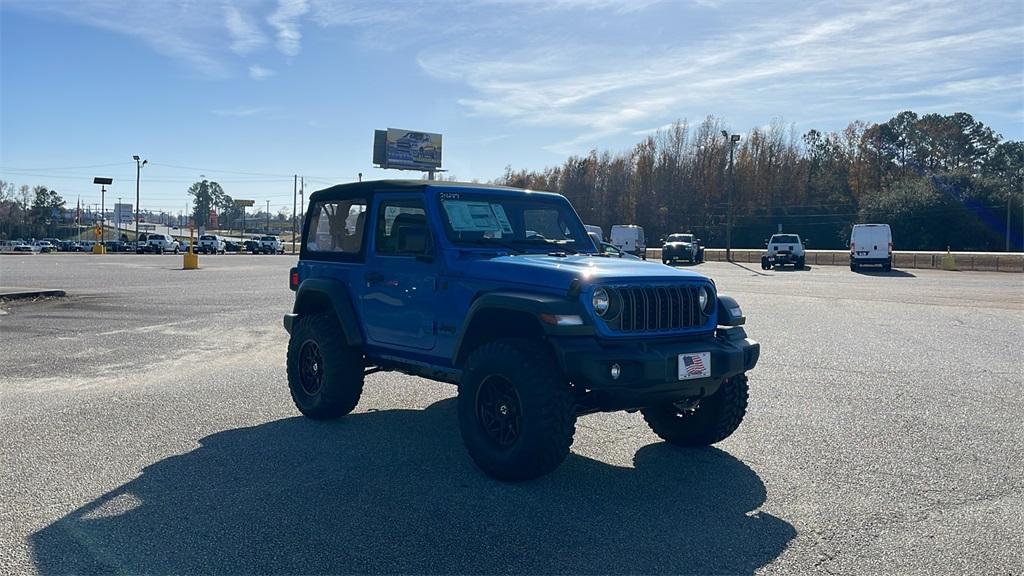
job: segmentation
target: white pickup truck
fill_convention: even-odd
[[[146,242],[146,251],[161,254],[165,252],[172,252],[178,255],[180,248],[179,243],[169,235],[157,233],[152,233],[148,235]]]
[[[208,254],[224,254],[226,246],[226,239],[218,235],[204,234],[199,237],[195,250],[197,252]]]
[[[767,253],[761,258],[761,267],[766,270],[791,264],[796,270],[802,270],[805,265],[805,249],[806,241],[801,240],[800,236],[796,234],[776,234],[766,241]]]
[[[275,236],[263,236],[259,238],[259,251],[265,254],[284,254],[284,246],[281,240]]]

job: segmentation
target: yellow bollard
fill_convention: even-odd
[[[92,253],[97,254],[105,254],[106,252],[105,246],[101,244],[97,243],[98,244],[94,244],[92,249]]]
[[[955,257],[952,255],[949,247],[947,247],[947,255],[942,256],[941,265],[941,269],[949,271],[954,271],[958,270],[955,260]]]
[[[183,270],[190,270],[199,269],[199,258],[198,254],[189,251],[184,253],[183,258]]]

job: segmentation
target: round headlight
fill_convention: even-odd
[[[709,300],[709,293],[705,287],[700,287],[698,291],[699,304],[701,311],[706,311],[708,306]]]
[[[596,313],[600,316],[604,316],[610,308],[610,299],[607,291],[603,288],[597,288],[594,292],[592,298],[592,305]]]

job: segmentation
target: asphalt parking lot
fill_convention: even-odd
[[[293,299],[286,283],[291,256],[203,256],[199,271],[182,271],[180,255],[41,255],[0,257],[0,284],[65,289],[68,297],[0,304],[0,573],[549,573],[904,574],[1021,573],[1024,561],[1019,542],[1024,520],[1024,275],[921,270],[855,274],[842,266],[765,273],[756,265],[709,263],[694,267],[714,277],[721,292],[736,296],[747,314],[749,334],[763,344],[761,361],[752,374],[749,414],[738,432],[715,448],[685,451],[661,443],[636,413],[597,414],[580,418],[571,456],[554,474],[525,484],[501,484],[479,473],[464,452],[456,425],[452,386],[387,372],[370,375],[357,412],[333,423],[301,419],[287,395],[284,366],[286,339],[280,320]]]

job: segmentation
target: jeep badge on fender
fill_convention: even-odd
[[[718,294],[713,280],[701,274],[638,260],[610,258],[597,248],[570,203],[559,194],[492,186],[422,181],[379,181],[340,185],[313,193],[305,219],[299,260],[288,280],[296,293],[293,311],[283,319],[290,336],[287,354],[288,383],[296,407],[310,419],[331,419],[350,413],[358,403],[366,373],[392,370],[458,385],[457,416],[468,454],[483,471],[498,479],[516,481],[538,477],[554,470],[568,455],[578,416],[601,411],[639,410],[657,436],[682,447],[717,443],[735,432],[745,415],[748,395],[747,373],[758,362],[760,345],[746,336],[742,311],[734,299]]]

